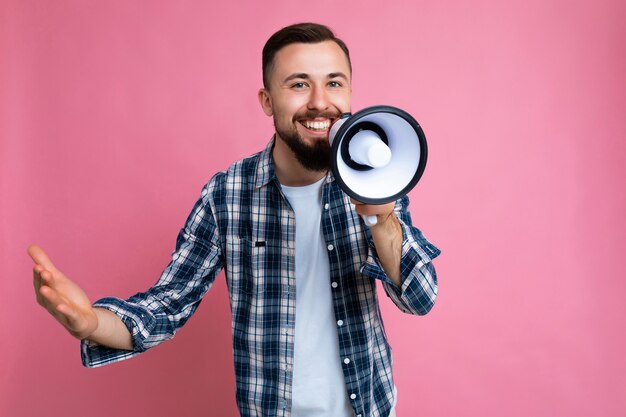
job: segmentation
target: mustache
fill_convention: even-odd
[[[302,120],[320,118],[336,119],[340,117],[341,113],[334,111],[317,112],[315,111],[308,111],[303,114],[297,115],[295,120]]]

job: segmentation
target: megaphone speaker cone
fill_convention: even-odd
[[[329,135],[332,148],[330,165],[336,181],[347,194],[357,200],[369,204],[383,204],[394,201],[406,194],[415,186],[421,177],[425,168],[427,157],[427,147],[425,135],[416,120],[405,111],[391,106],[372,106],[336,121]]]

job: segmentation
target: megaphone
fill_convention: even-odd
[[[427,145],[424,133],[417,121],[407,112],[391,106],[373,106],[361,110],[353,114],[345,113],[333,125],[329,133],[329,139],[331,146],[331,157],[330,166],[336,181],[346,194],[359,201],[368,204],[384,204],[392,202],[405,195],[417,184],[425,169],[427,158]],[[377,216],[363,216],[364,221],[369,227],[377,223]]]

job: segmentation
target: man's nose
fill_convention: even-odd
[[[326,110],[329,106],[329,101],[326,90],[321,87],[315,87],[311,89],[311,93],[309,99],[308,108],[312,110]]]

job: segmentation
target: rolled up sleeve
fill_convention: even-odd
[[[362,275],[381,280],[387,294],[402,312],[412,314],[423,315],[428,313],[434,305],[437,295],[437,276],[432,261],[442,252],[426,239],[420,230],[413,226],[408,208],[409,200],[406,196],[396,202],[395,211],[402,227],[403,235],[401,262],[400,269],[402,285],[398,287],[385,273],[379,260],[370,234],[368,233],[369,246],[367,259],[361,268]]]
[[[101,299],[94,303],[94,307],[105,308],[116,314],[127,327],[132,337],[133,351],[108,348],[87,340],[81,341],[81,357],[83,365],[87,367],[95,367],[116,362],[133,357],[173,337],[176,333],[194,313],[222,267],[222,254],[218,242],[217,229],[210,203],[210,197],[213,180],[203,190],[201,198],[197,201],[184,226],[179,233],[171,260],[155,285],[146,292],[136,294],[126,300],[110,297]]]

